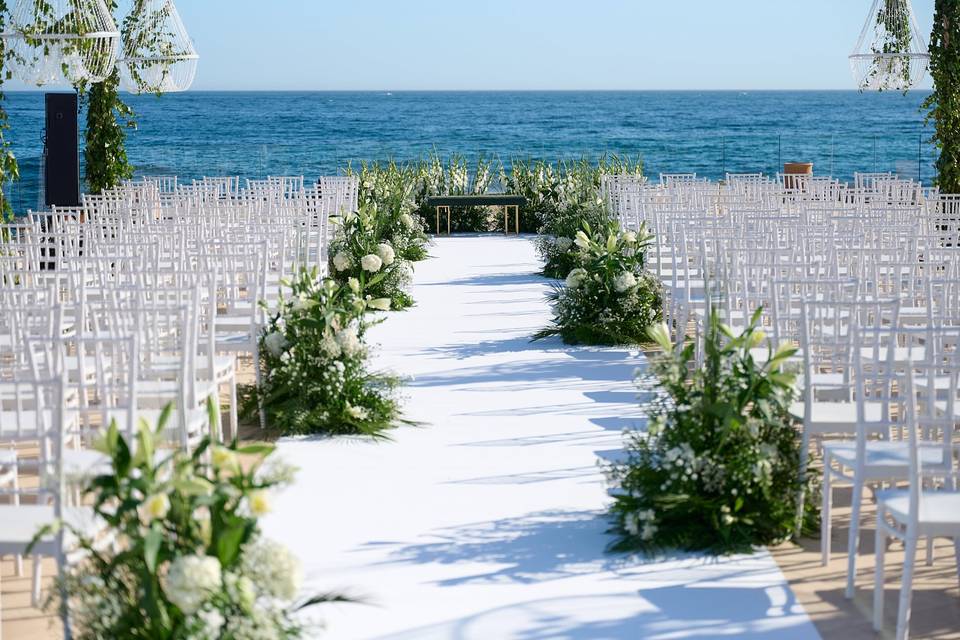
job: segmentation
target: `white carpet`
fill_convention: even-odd
[[[624,350],[569,348],[554,340],[531,344],[528,337],[550,319],[544,298],[549,282],[535,275],[538,267],[530,238],[474,237],[441,238],[430,250],[434,258],[417,266],[414,309],[393,315],[371,335],[380,346],[376,364],[409,377],[405,414],[423,425],[394,431],[390,442],[375,443],[354,439],[284,440],[279,454],[300,468],[296,485],[278,498],[275,512],[265,520],[266,534],[286,543],[303,559],[309,591],[343,590],[366,601],[365,605],[338,605],[314,611],[326,621],[325,639],[474,640],[733,638],[805,639],[818,637],[768,553],[721,559],[686,556],[649,560],[606,554],[605,486],[596,453],[620,448],[622,428],[641,420],[631,376],[644,362],[642,355]]]

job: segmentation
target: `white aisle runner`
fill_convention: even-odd
[[[279,454],[300,468],[296,485],[281,495],[265,526],[267,534],[288,544],[303,559],[308,591],[345,590],[368,601],[366,605],[339,605],[315,610],[328,626],[324,638],[343,640],[477,640],[731,638],[809,639],[818,637],[768,553],[721,559],[680,556],[655,561],[606,554],[605,485],[595,452],[620,448],[622,429],[640,419],[631,378],[644,357],[624,350],[569,348],[555,340],[530,344],[528,336],[548,322],[547,281],[535,275],[538,265],[530,239],[486,236],[439,239],[430,251],[435,258],[419,265],[413,294],[419,305],[406,312],[393,314],[370,335],[380,346],[377,365],[411,377],[406,390],[406,415],[424,425],[394,431],[389,442],[374,443],[356,439],[284,440]]]

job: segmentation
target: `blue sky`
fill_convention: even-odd
[[[486,0],[346,0],[179,0],[178,6],[202,58],[194,90],[232,90],[577,89],[854,89],[847,60],[870,9],[871,0]],[[913,0],[924,37],[929,35],[934,0]],[[23,88],[10,81],[6,89]]]

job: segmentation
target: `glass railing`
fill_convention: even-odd
[[[463,153],[472,165],[478,156],[498,157],[508,166],[511,158],[576,159],[584,156],[595,159],[606,152],[616,152],[622,156],[643,157],[646,175],[655,180],[660,173],[692,173],[716,180],[723,178],[726,173],[764,173],[772,176],[781,171],[785,162],[813,162],[815,175],[828,175],[851,182],[855,172],[895,172],[903,177],[931,184],[935,175],[936,148],[929,142],[930,133],[919,131],[893,136],[857,136],[849,134],[826,134],[813,136],[787,133],[776,135],[720,134],[695,138],[666,134],[599,141],[595,148],[583,146],[583,142],[565,147],[558,141],[500,149],[485,148],[468,150],[435,146],[420,148],[405,147],[403,154],[392,154],[387,142],[381,145],[367,143],[360,148],[315,147],[307,144],[199,144],[187,142],[131,146],[128,153],[139,175],[177,175],[185,183],[204,176],[238,175],[244,178],[262,179],[269,175],[302,175],[309,178],[341,172],[351,163],[358,168],[360,159],[393,158],[401,161],[427,157],[433,152],[446,156],[453,153]],[[21,179],[8,187],[8,195],[17,214],[39,208],[42,159],[35,153],[19,156]]]

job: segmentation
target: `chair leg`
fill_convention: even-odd
[[[236,376],[232,375],[229,381],[230,400],[229,407],[229,420],[230,434],[231,438],[238,438],[238,410],[237,389]]]
[[[957,569],[958,583],[960,583],[960,537],[956,537],[958,538],[954,538],[955,556],[956,567]]]
[[[896,636],[896,640],[907,640],[909,632],[912,596],[912,581],[918,540],[915,535],[908,535],[905,544],[905,554],[902,581],[899,602],[898,618]]]
[[[34,608],[40,608],[42,569],[41,557],[38,555],[33,555],[33,567],[31,587],[31,603]]]
[[[926,542],[926,546],[925,563],[927,567],[933,566],[934,562],[934,554],[935,538],[932,536],[928,536]]]
[[[847,599],[852,599],[855,594],[856,566],[857,558],[859,547],[859,538],[860,518],[863,494],[863,484],[861,479],[855,477],[853,490],[852,501],[851,520],[848,541],[848,558],[847,581],[845,595]]]
[[[885,586],[885,556],[887,537],[881,525],[883,518],[883,511],[878,507],[877,524],[875,535],[875,572],[873,606],[873,629],[879,633],[883,627]]]
[[[806,482],[809,463],[809,441],[808,430],[804,428],[801,439],[800,459],[799,470],[799,488],[797,497],[795,531],[794,530],[795,537],[799,538],[802,533],[803,522],[806,494]]]
[[[254,355],[253,353],[256,382],[258,393],[257,399],[258,401],[258,409],[260,425],[261,430],[266,430],[266,416],[262,398],[259,392],[263,389],[262,382],[262,369],[259,354],[255,348]]]
[[[824,567],[829,564],[832,548],[832,483],[829,465],[829,461],[825,459],[824,464],[822,495],[821,526],[821,562]]]

